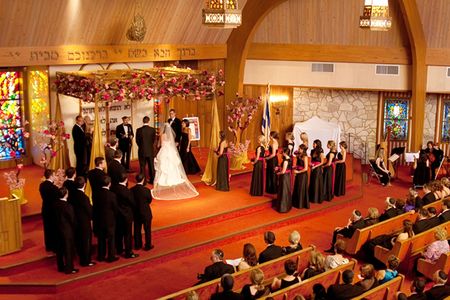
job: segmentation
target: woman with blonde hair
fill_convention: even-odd
[[[291,232],[289,236],[289,241],[290,245],[285,247],[283,247],[283,252],[286,256],[286,254],[290,254],[301,250],[303,249],[301,244],[300,241],[301,237],[299,232],[295,230]]]
[[[266,287],[265,287],[263,283],[264,281],[264,273],[259,269],[255,269],[250,272],[250,276],[251,284],[244,285],[241,291],[241,295],[247,300],[251,300],[260,298],[269,294],[270,290]]]
[[[335,141],[329,140],[327,144],[327,148],[330,150],[326,156],[326,162],[323,167],[323,187],[324,191],[323,196],[323,200],[330,201],[332,200],[334,196],[333,187],[333,167],[332,165],[337,154]]]
[[[366,227],[369,226],[373,225],[379,222],[379,218],[380,216],[379,211],[378,209],[374,207],[370,207],[369,209],[368,207],[368,214],[364,221]]]
[[[450,251],[449,245],[447,239],[447,230],[441,227],[439,227],[435,229],[434,235],[435,241],[428,245],[425,251],[422,255],[426,260],[430,262],[434,262],[438,260],[441,255]]]
[[[289,155],[292,156],[293,156],[294,150],[294,144],[295,146],[294,139],[294,134],[291,132],[287,132],[285,136],[286,142],[287,142],[287,146],[286,146],[289,150]]]
[[[308,267],[304,270],[301,276],[302,279],[305,280],[314,276],[318,275],[326,271],[325,262],[325,258],[322,253],[319,252],[315,250],[312,250],[310,254],[309,263]]]
[[[264,147],[266,141],[264,136],[260,135],[258,138],[258,142],[259,144],[255,151],[255,157],[253,161],[252,160],[253,168],[252,177],[250,191],[251,196],[262,196],[264,192],[264,165],[265,145]]]
[[[390,185],[390,173],[387,169],[384,160],[384,148],[380,148],[377,150],[375,163],[376,169],[375,171],[380,175],[380,181],[383,186]]]
[[[306,132],[302,132],[300,135],[300,138],[302,142],[302,144],[306,146],[306,149],[308,149],[309,145],[309,140],[308,136]]]

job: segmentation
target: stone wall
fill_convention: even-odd
[[[348,142],[350,137],[349,150],[353,153],[355,157],[365,160],[374,156],[375,151],[377,120],[378,92],[321,89],[315,88],[294,88],[294,111],[293,122],[302,122],[316,116],[324,120],[339,123],[341,128],[341,139]]]
[[[434,141],[435,133],[436,120],[437,100],[437,95],[435,94],[427,94],[425,105],[424,129],[423,140],[422,148],[426,147],[426,143],[429,141]]]

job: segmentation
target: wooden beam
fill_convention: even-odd
[[[426,60],[426,64],[428,65],[441,66],[450,66],[450,49],[448,48],[429,48],[427,49]]]
[[[28,47],[0,48],[0,66],[4,67],[21,66],[56,65],[67,65],[82,64],[105,63],[130,62],[159,61],[186,60],[223,59],[226,57],[226,44],[212,45],[186,45],[164,44],[144,45],[146,44],[135,44],[133,45],[81,45],[37,47]]]
[[[410,64],[411,64],[411,56],[408,48],[403,48],[369,47],[363,46],[341,45],[304,44],[279,44],[251,43],[247,59],[270,60],[299,61],[343,62],[366,63]]]
[[[426,60],[427,56],[427,46],[424,32],[417,4],[417,0],[399,0],[400,7],[403,14],[403,17],[410,41],[412,58],[412,125],[410,129],[411,140],[410,149],[412,151],[418,151],[422,144],[424,123],[425,103],[426,96],[427,74]]]

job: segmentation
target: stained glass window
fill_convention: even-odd
[[[22,132],[22,119],[21,96],[20,88],[21,78],[21,74],[18,72],[12,71],[0,71],[0,160],[19,157],[25,152],[24,138]]]
[[[450,100],[444,102],[443,107],[442,127],[441,142],[450,142]]]
[[[390,132],[390,139],[395,140],[406,140],[408,136],[409,112],[409,101],[405,99],[391,99],[389,98],[385,100],[384,111],[384,134],[386,135],[389,130]]]

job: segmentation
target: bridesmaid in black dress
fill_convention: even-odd
[[[180,158],[181,158],[186,174],[198,174],[201,170],[191,150],[191,131],[189,127],[189,120],[183,119],[181,124],[182,128],[181,137],[179,147]]]
[[[277,198],[275,206],[276,210],[281,213],[285,213],[290,211],[292,207],[291,184],[291,173],[292,163],[291,159],[289,155],[289,149],[285,148],[283,152],[283,160],[281,166],[281,170],[277,173],[279,182],[278,187],[278,191]]]
[[[265,149],[264,144],[265,146],[265,137],[261,134],[258,139],[259,145],[256,149],[256,154],[255,159],[252,163],[253,165],[253,169],[251,185],[250,192],[251,196],[262,196],[264,192],[264,166],[263,162],[264,162]]]
[[[303,143],[299,147],[297,154],[297,159],[296,168],[294,168],[295,179],[292,198],[292,205],[297,208],[305,208],[309,209],[310,207],[309,203],[308,184],[308,157],[306,153],[307,147]]]
[[[323,199],[323,175],[322,166],[325,162],[325,158],[323,153],[322,144],[320,140],[314,140],[313,144],[313,148],[311,151],[311,169],[309,189],[309,198],[310,202],[317,203],[322,203]]]
[[[294,151],[294,144],[295,146],[294,140],[294,136],[292,132],[287,132],[286,135],[287,147],[289,151],[289,156],[293,157]]]
[[[217,171],[217,175],[216,190],[225,191],[229,191],[229,160],[227,152],[228,148],[228,144],[225,138],[225,134],[224,130],[219,132],[220,141],[219,145],[215,153],[219,156],[218,160]]]
[[[279,136],[277,131],[273,131],[270,133],[271,143],[269,146],[269,156],[265,157],[266,161],[266,193],[273,194],[277,194],[277,179],[275,169],[278,165],[278,158],[277,154],[278,148],[278,140]]]
[[[346,166],[345,162],[346,158],[346,153],[347,145],[345,141],[343,141],[339,143],[340,148],[340,152],[337,155],[337,159],[335,162],[335,172],[334,195],[336,196],[341,196],[345,195],[346,185]]]
[[[335,141],[330,140],[327,144],[327,148],[330,150],[326,156],[326,162],[323,167],[323,200],[330,201],[332,200],[334,196],[333,189],[333,166],[332,164],[335,158],[337,153],[336,149],[336,145]]]

